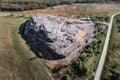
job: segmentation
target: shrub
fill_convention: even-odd
[[[85,62],[86,61],[88,60],[87,55],[86,53],[82,53],[79,58],[80,58],[80,60]]]
[[[70,76],[68,74],[64,74],[60,79],[61,80],[72,80]]]

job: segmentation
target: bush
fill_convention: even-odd
[[[68,74],[64,74],[60,79],[61,80],[72,80],[70,76]]]
[[[89,71],[90,66],[89,65],[87,62],[83,62],[79,60],[77,60],[77,61],[73,63],[72,68],[75,74],[75,75],[80,76],[87,75],[87,74]]]
[[[82,53],[79,58],[80,58],[80,60],[84,62],[88,60],[87,55],[86,53]]]
[[[78,69],[80,73],[78,74],[86,75],[88,73],[89,67],[88,63],[82,62],[80,62],[79,65]]]
[[[100,3],[98,2],[108,2],[108,0],[107,1],[105,0],[95,0],[97,1],[91,0],[0,0],[1,6],[0,4],[0,9],[4,11],[18,11],[25,10],[38,9],[39,7],[39,9],[48,7],[62,4],[66,4],[79,3],[93,3],[91,2],[95,3],[94,2]],[[99,19],[102,19],[103,16],[99,15],[101,16],[98,16]],[[109,17],[106,17],[106,21],[107,21]],[[24,8],[21,8],[22,7]]]
[[[106,15],[97,15],[96,18],[101,21],[109,22],[110,18],[110,16]]]

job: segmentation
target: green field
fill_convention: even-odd
[[[21,37],[18,33],[20,25],[28,19],[29,19],[30,16],[28,16],[29,12],[25,11],[27,12],[18,12],[19,14],[14,13],[13,16],[9,16],[12,14],[8,13],[0,13],[0,80],[51,80],[51,72],[41,59],[36,57],[36,56],[29,48],[29,47]],[[44,9],[30,11],[31,16],[32,15],[36,14],[36,11],[38,11],[38,13],[46,13],[56,15],[66,16],[66,15],[71,17],[74,15],[78,16],[79,17],[87,16],[92,17],[104,15],[112,15],[112,14],[120,11],[120,4],[76,4],[72,4],[70,5],[66,5],[51,7]],[[78,63],[77,67],[82,65],[78,65],[82,63],[79,62],[85,63],[86,70],[86,74],[82,76],[80,71],[79,75],[74,74],[73,69],[79,72],[77,68],[73,65],[65,74],[65,75],[68,74],[72,79],[79,80],[93,80],[95,73],[95,71],[97,67],[104,43],[105,38],[107,30],[107,28],[104,33],[95,37],[95,41],[89,45],[88,44],[89,48],[84,50],[86,51],[82,52],[86,54],[81,56],[86,59],[83,60],[82,61],[80,56],[76,61],[76,64],[78,61]],[[115,44],[119,44],[117,45],[118,47],[120,43],[119,38],[120,40],[120,32],[118,32],[118,23],[113,29],[111,40],[111,44],[109,48],[108,55],[106,61],[105,69],[103,73],[102,80],[120,80],[120,79],[115,78],[114,74],[113,73],[117,74],[119,76],[120,74],[119,69],[120,71],[120,66],[119,61],[120,54],[118,54],[120,50],[118,49],[120,48],[115,49],[115,46],[113,49],[113,43]],[[111,69],[115,66],[113,65],[119,66],[119,67],[115,67],[115,69]],[[59,75],[64,77],[64,73],[63,73]],[[100,42],[96,42],[100,40],[102,42],[98,43]],[[111,75],[114,78],[110,78]],[[29,59],[34,59],[32,60]],[[87,58],[86,56],[87,54]]]
[[[119,63],[120,59],[120,16],[117,16],[117,19],[114,21],[113,26],[111,37],[110,41],[107,55],[106,62],[104,66],[103,72],[101,78],[101,80],[120,80],[120,61]],[[115,21],[118,19],[119,19],[119,21]]]
[[[66,4],[81,3],[107,3],[112,1],[117,2],[120,0],[0,0],[0,10],[5,11],[17,11],[30,10],[35,9],[39,9],[43,8],[41,9],[48,7],[53,6]]]
[[[28,18],[24,17],[17,16],[9,16],[9,14],[7,13],[0,13],[0,80],[50,80],[48,68],[45,65],[42,60],[38,59],[30,50],[29,47],[26,46],[26,44],[18,33],[19,28],[20,24],[21,24]],[[28,60],[31,58],[36,58],[33,60]]]
[[[29,16],[27,15],[23,15],[27,17],[21,17],[21,15],[19,14],[13,14],[13,16],[10,16],[10,13],[0,13],[1,14],[0,17],[0,53],[0,64],[3,64],[1,65],[0,66],[1,72],[0,76],[0,80],[2,79],[7,80],[11,79],[16,80],[50,80],[50,76],[51,76],[50,72],[47,67],[42,60],[41,60],[35,56],[33,52],[31,52],[31,51],[27,45],[18,33],[20,25],[27,20]],[[107,29],[106,29],[103,35],[98,35],[95,37],[95,41],[91,44],[89,45],[88,49],[85,49],[84,53],[88,56],[84,58],[87,60],[83,61],[81,59],[81,57],[77,59],[78,61],[76,61],[79,65],[79,59],[80,61],[81,62],[86,64],[84,65],[89,65],[85,68],[89,68],[88,69],[85,74],[86,75],[80,75],[82,74],[78,72],[78,74],[81,74],[76,77],[76,74],[74,74],[73,67],[75,68],[73,63],[72,67],[69,70],[67,74],[73,79],[84,80],[88,79],[92,80],[94,76],[94,71],[96,70],[97,64],[98,64],[102,49],[104,42]],[[35,58],[35,59],[31,61],[29,59],[31,58]],[[59,75],[61,76],[60,77],[64,75],[64,73]],[[72,75],[68,73],[72,73],[73,75]],[[76,70],[78,71],[77,67]],[[103,27],[105,27],[104,24]],[[100,25],[99,27],[101,27]],[[6,73],[7,71],[7,75]]]

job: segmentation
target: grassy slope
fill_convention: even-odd
[[[106,61],[102,75],[101,80],[120,80],[120,61],[119,63],[120,59],[120,47],[119,49],[120,41],[120,32],[118,32],[118,26],[120,26],[120,22],[119,24],[117,23],[115,23],[112,30],[112,36],[111,37],[109,46],[108,53],[106,60]]]
[[[65,16],[71,16],[69,17],[79,15],[81,17],[90,15],[90,16],[94,15],[103,14],[112,14],[116,12],[119,12],[120,10],[120,4],[99,4],[93,3],[95,4],[77,4],[65,5],[55,6],[51,8],[51,7],[45,9],[41,9],[33,10],[24,11],[24,13],[31,14],[41,13],[46,14],[60,15]]]
[[[29,61],[29,58],[34,57],[36,56],[30,52],[30,50],[26,47],[24,46],[27,45],[23,43],[25,43],[17,33],[18,31],[19,25],[27,19],[19,18],[8,17],[4,18],[0,17],[0,65],[0,80],[2,79],[6,80],[10,79],[17,80],[39,80],[37,79],[44,80],[48,80],[48,76],[45,75],[47,74],[43,72],[47,70],[47,69],[43,63],[38,59],[32,60],[34,61]],[[61,6],[57,6],[53,8],[55,9],[49,8],[41,10],[36,10],[25,12],[26,13],[33,12],[34,14],[39,13],[43,13],[54,14],[66,16],[76,15],[80,14],[80,15],[84,16],[83,13],[87,14],[85,15],[92,14],[99,14],[112,13],[120,11],[120,5],[118,4],[92,4],[88,5],[84,4],[71,4],[73,5],[64,6],[64,5],[60,7]],[[0,15],[1,16],[5,16],[9,14],[7,13],[3,13],[5,14]],[[42,65],[39,67],[38,61]],[[86,5],[88,9],[86,11]],[[89,13],[84,13],[87,12]],[[41,68],[42,66],[42,70]],[[78,8],[75,8],[76,7]],[[92,12],[93,11],[95,12]]]
[[[47,70],[45,66],[42,62],[40,63],[39,64],[40,59],[36,58],[35,60],[29,61],[30,57],[31,58],[36,56],[31,52],[30,51],[25,45],[25,43],[21,38],[18,33],[19,27],[20,24],[26,20],[27,19],[22,18],[6,17],[0,17],[0,80],[50,80],[49,76],[46,74]],[[44,70],[43,68],[44,66]]]
[[[77,0],[0,0],[2,4],[1,5],[1,10],[4,11],[19,11],[23,10],[21,11],[26,10],[41,9],[51,6],[56,5],[64,4],[79,3],[83,2],[83,3],[87,2],[87,3],[91,2],[95,3],[93,2],[105,2],[103,3],[108,2],[108,0],[81,0],[75,1]],[[117,2],[118,1],[120,1],[118,0],[117,1],[116,0],[113,1],[115,1]],[[110,3],[111,0],[109,0]]]

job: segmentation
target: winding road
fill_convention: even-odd
[[[120,12],[113,14],[111,18],[108,30],[105,42],[104,46],[100,60],[98,66],[95,76],[94,80],[100,80],[101,75],[103,67],[105,62],[105,58],[107,53],[108,46],[110,38],[112,28],[113,20],[115,16],[120,14]]]

